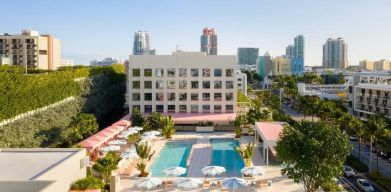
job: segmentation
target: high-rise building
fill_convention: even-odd
[[[303,74],[304,70],[304,37],[303,35],[299,35],[294,38],[294,51],[292,63],[291,67],[292,75],[299,75]]]
[[[238,48],[237,52],[238,58],[238,64],[241,65],[256,65],[257,60],[259,56],[259,49],[257,48]]]
[[[270,54],[268,53],[270,52],[266,52],[264,55],[259,57],[258,62],[257,68],[258,74],[258,76],[262,79],[268,75],[269,75],[272,70],[272,59]]]
[[[61,54],[61,41],[58,39],[50,35],[39,35],[38,31],[26,30],[22,30],[22,34],[17,34],[11,35],[6,33],[0,36],[0,55],[8,55],[11,60],[10,65],[17,65],[26,66],[30,68],[42,69],[47,70],[56,70],[60,66]]]
[[[292,58],[290,57],[284,56],[280,56],[278,57],[274,57],[272,60],[272,74],[273,76],[284,75],[292,75],[291,67],[292,63]]]
[[[326,68],[338,68],[343,69],[347,68],[348,64],[347,53],[347,45],[342,38],[335,39],[329,38],[323,46],[323,67]]]
[[[292,57],[294,57],[295,51],[295,46],[293,45],[288,45],[286,48],[286,55]]]
[[[133,55],[150,55],[151,53],[150,46],[149,42],[150,42],[149,36],[149,32],[143,31],[137,31],[139,32],[135,32],[134,36],[133,51]],[[153,54],[155,51],[156,50],[152,50]]]
[[[200,39],[201,47],[201,52],[206,52],[207,55],[217,55],[217,34],[213,28],[204,28],[203,30],[203,34],[202,34]]]
[[[383,59],[382,60],[376,61],[372,61],[364,60],[359,62],[359,68],[362,70],[371,70],[382,71],[386,71],[391,70],[391,61]]]
[[[113,64],[120,64],[122,63],[120,59],[112,58],[106,58],[102,60],[97,60],[95,59],[90,62],[90,65],[93,66],[111,66]]]

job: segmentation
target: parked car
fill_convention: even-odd
[[[374,188],[373,187],[367,180],[363,179],[357,179],[357,183],[359,188],[366,192],[374,192]]]
[[[355,174],[356,174],[352,168],[348,166],[344,166],[343,169],[344,175],[348,177],[355,176]]]
[[[350,140],[353,141],[357,141],[358,139],[358,137],[356,136],[350,136]]]

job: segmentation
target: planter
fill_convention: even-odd
[[[149,176],[150,174],[149,173],[145,173],[145,175],[141,175],[140,173],[137,177],[140,178],[145,178]]]
[[[196,132],[214,132],[214,127],[212,126],[196,126]]]
[[[86,190],[71,190],[68,192],[101,192],[101,189],[88,189]]]
[[[251,159],[244,159],[244,162],[246,167],[250,167],[251,165]]]

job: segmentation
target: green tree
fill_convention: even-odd
[[[171,115],[168,116],[164,117],[161,117],[161,118],[160,122],[161,120],[162,129],[162,133],[165,137],[167,139],[171,138],[174,133],[175,135],[175,131],[174,122]]]
[[[365,133],[363,121],[351,115],[352,118],[349,121],[347,125],[347,132],[352,135],[356,135],[358,138],[358,152],[359,156],[358,158],[360,162],[361,160],[361,142]]]
[[[282,170],[282,174],[286,174],[296,182],[303,182],[305,191],[310,192],[315,192],[322,184],[331,182],[333,178],[341,174],[341,171],[346,158],[349,155],[351,148],[347,135],[323,122],[314,122],[302,121],[296,126],[285,126],[276,147],[277,153],[277,158],[288,165]]]
[[[155,153],[155,151],[152,152],[152,149],[149,145],[148,147],[148,143],[144,143],[146,144],[140,144],[136,145],[136,151],[139,157],[139,160],[137,164],[136,163],[136,167],[140,172],[140,176],[144,177],[148,175],[148,174],[145,169],[146,169],[146,165],[148,161],[150,161],[152,157]]]
[[[239,153],[240,157],[244,160],[246,168],[247,166],[248,168],[251,164],[251,160],[254,154],[254,143],[249,143],[245,146],[239,146],[234,149]]]
[[[378,138],[382,136],[385,132],[385,129],[387,125],[386,121],[383,116],[379,115],[372,115],[368,120],[368,125],[366,131],[366,132],[370,139],[370,150],[371,152],[373,147],[373,143],[374,141],[377,147],[378,144]],[[372,170],[372,153],[370,153],[369,171],[371,172]],[[379,170],[378,167],[378,153],[376,153],[377,161],[377,170]]]
[[[162,128],[161,121],[161,117],[163,116],[159,113],[154,111],[154,112],[151,113],[150,116],[147,117],[145,123],[144,122],[144,127],[148,127],[153,130],[157,130]]]
[[[130,120],[132,124],[132,126],[143,126],[145,120],[143,116],[138,108],[133,108],[132,111],[132,113],[130,117]]]
[[[75,117],[67,128],[62,132],[61,137],[62,135],[63,144],[67,146],[70,146],[78,142],[87,137],[88,137],[97,131],[99,126],[96,117],[92,114],[87,114],[81,113]]]
[[[118,154],[114,153],[109,153],[104,157],[102,158],[97,160],[95,164],[93,165],[92,169],[100,175],[103,179],[106,184],[109,184],[110,180],[110,177],[113,170],[117,169],[120,158]]]

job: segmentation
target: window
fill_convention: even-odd
[[[136,68],[138,69],[132,69],[132,73],[133,77],[139,77],[140,75],[140,69]]]
[[[234,87],[233,81],[226,81],[226,89],[233,89]]]
[[[198,101],[198,93],[191,93],[191,100],[194,101]]]
[[[226,101],[232,101],[233,99],[233,95],[234,97],[233,93],[226,93]]]
[[[226,77],[233,77],[233,69],[226,69]]]
[[[185,68],[180,68],[179,71],[179,76],[182,77],[187,77],[187,69]]]
[[[164,111],[164,105],[156,105],[156,112],[163,113]]]
[[[152,93],[144,93],[144,100],[147,101],[152,101]]]
[[[156,81],[156,89],[164,89],[164,82],[162,81]]]
[[[169,82],[168,80],[168,84],[167,88],[170,89],[175,89],[175,81],[174,80],[170,80]]]
[[[175,113],[175,105],[168,105],[168,113]]]
[[[199,106],[197,105],[191,105],[191,113],[198,113],[199,111]]]
[[[173,68],[169,68],[168,70],[167,68],[167,73],[168,77],[175,77],[175,69]]]
[[[210,93],[203,93],[202,96],[203,97],[203,101],[209,101],[210,99]]]
[[[194,77],[198,77],[199,75],[199,73],[198,69],[191,69],[191,76]]]
[[[220,69],[214,69],[214,77],[221,77],[222,75],[222,70]]]
[[[222,93],[214,93],[214,101],[221,101],[222,99]]]
[[[222,87],[222,81],[214,81],[214,89],[221,89]]]
[[[156,71],[156,76],[159,77],[163,77],[164,75],[164,69],[162,68],[157,68]]]
[[[214,105],[214,112],[217,113],[221,113],[222,111],[222,106],[220,105]]]
[[[210,77],[210,69],[202,69],[203,75],[203,77]]]
[[[206,89],[210,89],[210,81],[203,81],[202,84],[203,84],[203,88]]]
[[[140,101],[140,93],[133,93],[132,97],[133,101]]]
[[[179,89],[186,89],[187,87],[187,81],[179,81]]]
[[[226,105],[226,112],[228,113],[229,112],[233,112],[233,105]]]
[[[179,93],[179,101],[187,101],[187,93]]]
[[[133,81],[132,85],[133,84],[132,88],[133,86],[133,89],[140,89],[140,81]]]
[[[144,77],[151,77],[152,75],[152,69],[144,69]]]
[[[168,93],[167,96],[167,100],[170,101],[175,101],[175,93]]]
[[[191,81],[191,88],[194,89],[198,89],[199,87],[199,82],[197,81]]]
[[[147,89],[152,89],[152,81],[144,81],[144,88]]]
[[[164,101],[164,93],[156,93],[156,101]]]
[[[202,112],[205,113],[210,113],[210,105],[202,105]]]
[[[152,113],[152,105],[144,105],[144,112],[147,113]]]
[[[185,105],[179,105],[179,113],[187,113],[187,106]]]
[[[136,109],[136,108],[140,110],[140,105],[133,105],[132,109]]]

